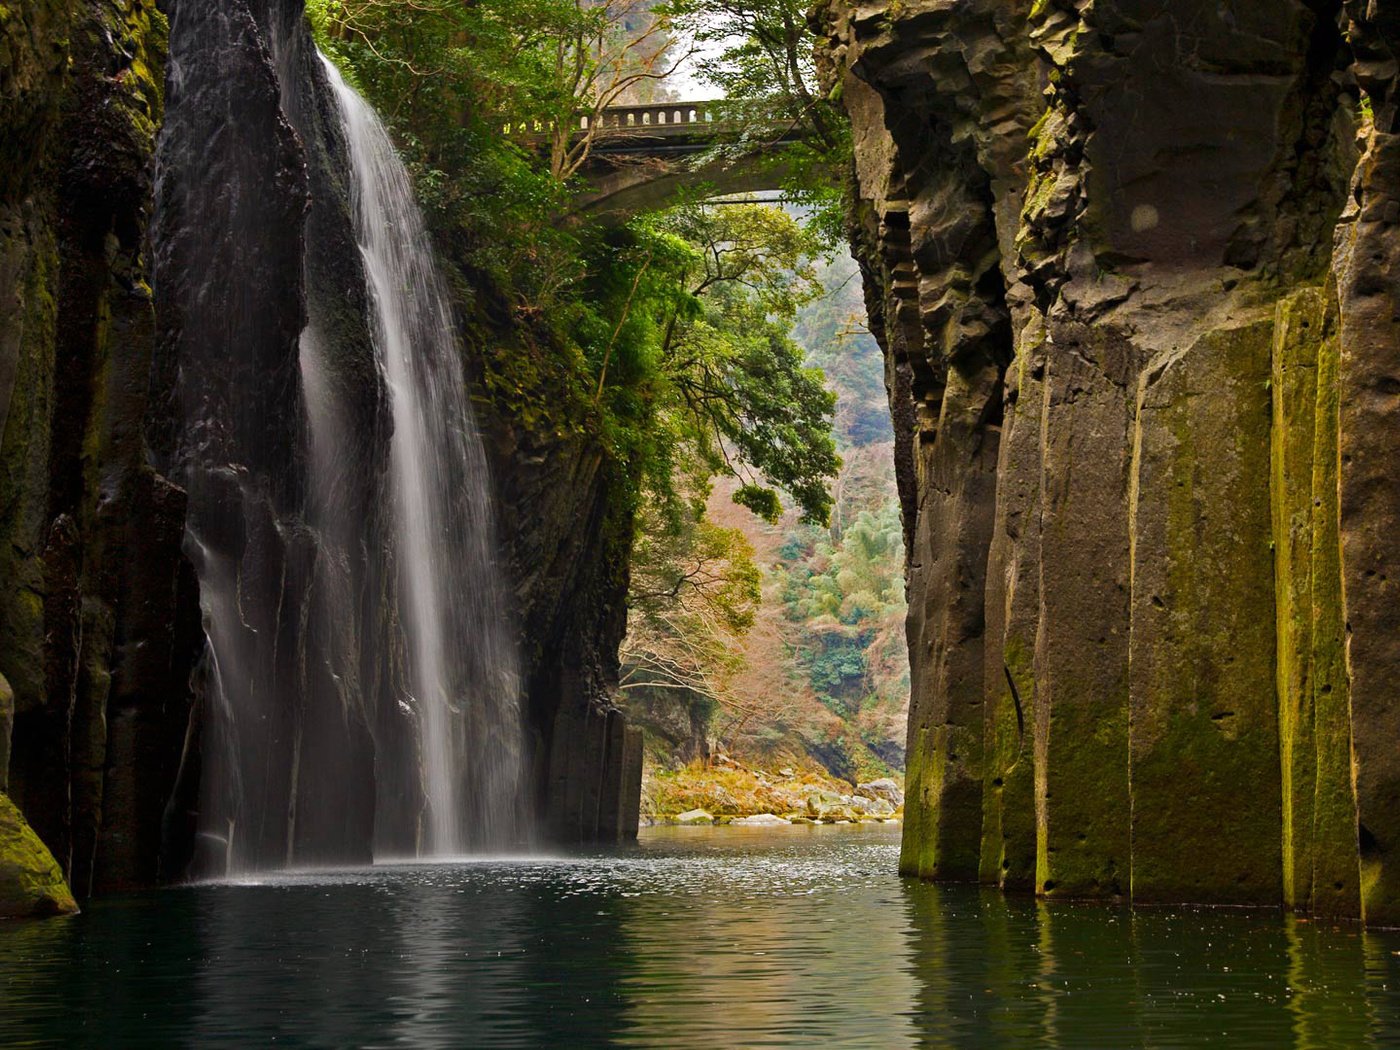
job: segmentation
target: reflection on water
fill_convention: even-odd
[[[1071,1048],[1216,1046],[1321,1048],[1400,1045],[1400,1005],[1394,971],[1400,936],[1311,923],[1260,911],[1129,909],[1002,899],[999,895],[923,884],[907,884],[909,964],[918,976],[916,1045],[928,1047],[1038,1046]]]
[[[1296,921],[1268,912],[1157,910],[1042,904],[969,888],[906,883],[895,877],[897,827],[657,829],[631,852],[573,858],[482,861],[283,876],[255,883],[201,886],[97,903],[76,919],[0,925],[0,1046],[558,1046],[648,1046],[1091,1047],[1400,1047],[1400,936]]]

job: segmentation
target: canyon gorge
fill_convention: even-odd
[[[850,118],[848,233],[885,363],[906,550],[911,694],[902,874],[977,883],[1054,898],[1264,906],[1400,926],[1400,567],[1400,5],[1390,0],[828,0],[810,14],[823,90]],[[405,166],[367,102],[319,55],[300,0],[25,0],[0,17],[0,788],[39,840],[79,900],[196,877],[526,846],[614,845],[636,837],[643,744],[617,693],[641,466],[617,452],[627,441],[568,416],[598,407],[642,270],[604,334],[597,388],[515,404],[488,381],[500,359],[566,358],[430,237]]]

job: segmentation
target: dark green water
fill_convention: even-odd
[[[896,877],[897,827],[676,829],[648,832],[637,850],[608,856],[400,867],[287,876],[256,883],[185,888],[97,903],[76,919],[0,926],[0,1046],[485,1046],[722,1048],[736,1046],[989,1047],[1400,1047],[1400,936],[1296,922],[1275,913],[1234,911],[1140,911],[1094,906],[1048,906],[969,888],[905,883]]]

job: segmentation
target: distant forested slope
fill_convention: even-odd
[[[730,639],[722,662],[698,689],[627,688],[629,708],[648,727],[652,760],[672,765],[707,757],[715,748],[750,762],[813,761],[839,777],[853,779],[902,770],[909,681],[904,626],[903,544],[893,466],[893,442],[879,348],[865,329],[860,286],[853,262],[843,254],[819,272],[826,294],[802,307],[792,333],[810,365],[821,369],[837,398],[835,434],[843,465],[832,491],[834,502],[829,528],[800,522],[795,511],[770,524],[732,500],[736,482],[718,483],[707,500],[705,525],[731,537],[723,549],[752,564],[760,573],[749,625]]]

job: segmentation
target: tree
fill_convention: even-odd
[[[733,645],[751,628],[760,596],[761,575],[754,561],[753,548],[739,530],[718,527],[703,518],[703,503],[690,503],[678,514],[671,514],[664,504],[651,504],[643,512],[633,551],[629,630],[621,654],[623,665],[621,687],[625,691],[641,688],[679,690],[733,705],[728,680],[743,665]]]
[[[651,0],[574,0],[575,12],[566,30],[553,41],[553,54],[562,108],[545,114],[551,175],[562,182],[574,176],[586,163],[596,142],[609,133],[602,118],[604,111],[631,96],[646,94],[674,74],[694,50],[677,46],[668,11]]]
[[[773,522],[782,511],[778,489],[787,490],[807,521],[825,523],[831,508],[829,481],[839,467],[831,431],[834,400],[818,371],[804,367],[801,349],[786,335],[798,310],[820,292],[813,261],[820,243],[790,215],[769,206],[689,206],[633,223],[630,274],[613,274],[612,286],[620,320],[608,339],[600,371],[599,397],[608,392],[609,364],[625,398],[638,388],[639,358],[649,368],[646,403],[654,413],[652,449],[634,547],[628,636],[623,648],[623,689],[654,703],[657,692],[668,691],[706,725],[718,706],[733,728],[773,716],[776,698],[746,696],[733,685],[745,668],[741,645],[753,623],[762,581],[742,531],[718,527],[703,516],[712,477],[728,474],[739,480],[734,499]]]
[[[807,25],[806,6],[798,0],[674,0],[671,10],[677,24],[689,30],[699,45],[717,45],[718,51],[706,65],[703,74],[707,81],[720,90],[732,109],[763,125],[786,124],[788,130],[808,132],[820,147],[831,150],[840,147],[842,122],[836,105],[820,95],[814,59],[816,40]]]
[[[627,98],[645,95],[673,74],[692,52],[678,44],[669,10],[652,0],[359,0],[310,0],[308,8],[328,45],[377,82],[375,96],[390,95],[399,102],[386,114],[397,124],[410,104],[421,125],[421,103],[439,121],[479,120],[499,132],[504,129],[526,148],[542,145],[550,176],[562,184],[576,174],[606,130],[601,112]],[[450,135],[451,128],[437,127],[436,135]]]
[[[747,131],[736,143],[717,147],[721,151],[767,155],[778,170],[785,191],[795,201],[809,206],[808,222],[832,246],[844,240],[844,190],[852,149],[848,119],[836,100],[820,91],[815,60],[817,39],[808,24],[805,0],[673,0],[670,11],[676,27],[690,35],[699,49],[716,48],[702,68],[702,78],[722,95],[724,116]],[[782,151],[766,149],[781,139],[788,143]]]
[[[639,222],[639,230],[654,246],[641,267],[658,271],[660,286],[650,305],[658,338],[658,399],[670,433],[686,442],[692,456],[711,473],[730,473],[744,481],[734,499],[772,522],[780,512],[779,487],[790,493],[808,520],[825,524],[831,509],[829,482],[840,466],[830,428],[835,401],[819,371],[804,366],[802,350],[787,336],[798,308],[822,293],[812,265],[821,243],[786,211],[762,205],[712,206],[689,205]]]

